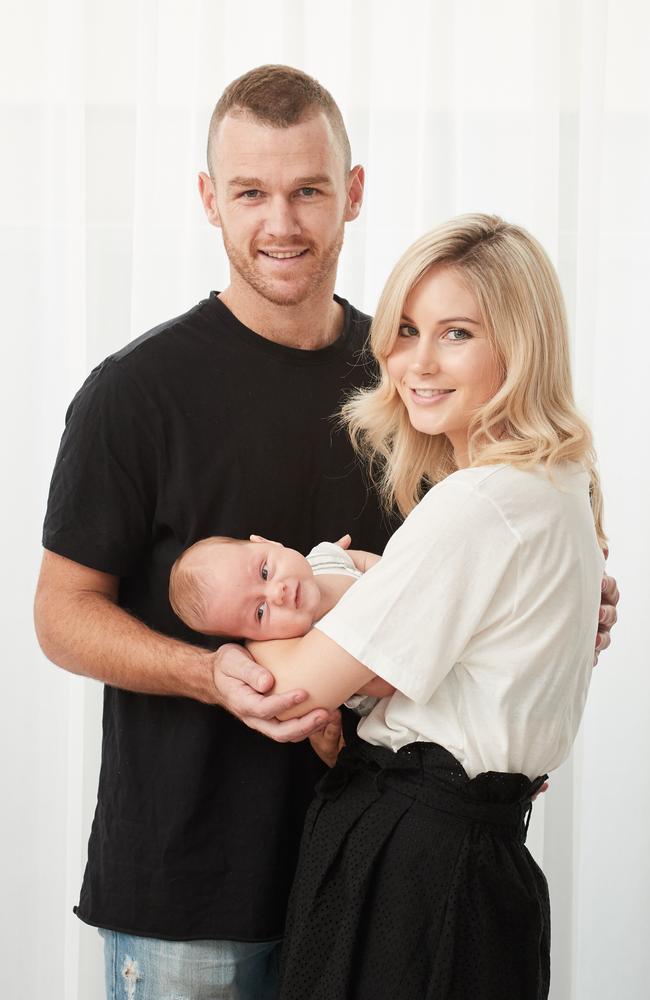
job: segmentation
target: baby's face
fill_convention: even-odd
[[[205,627],[215,634],[260,640],[301,636],[309,630],[317,617],[320,600],[320,591],[308,562],[301,554],[278,543],[264,540],[234,544],[225,543],[218,546],[207,577],[209,593]]]

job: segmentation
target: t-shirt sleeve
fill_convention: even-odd
[[[154,439],[154,428],[157,423],[152,417],[151,403],[120,365],[109,359],[92,372],[70,405],[51,482],[43,534],[43,546],[49,550],[100,571],[121,576],[130,575],[150,541],[155,508],[160,448]]]
[[[518,538],[492,500],[465,484],[449,478],[430,491],[388,542],[382,560],[358,580],[316,627],[369,668],[415,702],[426,703],[448,673],[460,659],[474,636],[511,613],[516,601]]]

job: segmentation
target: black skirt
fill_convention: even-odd
[[[281,973],[280,1000],[528,1000],[545,1000],[549,987],[550,914],[546,879],[524,845],[532,797],[545,778],[530,781],[525,775],[488,772],[471,780],[452,755],[437,744],[414,743],[396,753],[358,741],[343,751],[335,768],[323,779],[306,820],[298,868],[290,902]]]

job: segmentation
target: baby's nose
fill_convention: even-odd
[[[284,602],[286,591],[286,583],[282,581],[274,581],[271,599],[276,604],[281,606]]]

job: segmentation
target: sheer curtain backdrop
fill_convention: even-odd
[[[4,0],[0,46],[0,119],[5,148],[0,167],[0,249],[4,307],[2,421],[4,455],[4,678],[0,728],[3,806],[0,938],[5,996],[17,1000],[100,1000],[102,975],[98,936],[73,916],[94,804],[100,739],[100,685],[65,674],[45,661],[32,634],[31,601],[40,559],[40,531],[49,479],[68,402],[91,367],[132,337],[187,308],[228,279],[219,233],[206,223],[196,192],[210,111],[227,81],[265,61],[291,63],[318,77],[337,98],[349,127],[354,160],[367,166],[367,195],[362,217],[348,228],[337,291],[371,312],[389,268],[408,243],[440,219],[468,210],[492,211],[528,227],[542,240],[559,269],[568,302],[578,398],[595,431],[606,501],[611,566],[623,593],[614,644],[596,671],[579,741],[570,762],[552,776],[551,791],[535,807],[529,842],[550,881],[553,906],[553,1000],[639,1000],[647,995],[650,793],[644,769],[650,754],[648,640],[649,458],[650,92],[650,6],[642,0],[334,0],[325,5],[299,0],[222,0],[26,0],[20,5]]]

